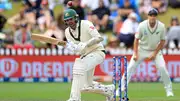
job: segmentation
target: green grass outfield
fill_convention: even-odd
[[[70,91],[71,84],[69,83],[0,83],[0,101],[65,101],[68,99]],[[180,84],[176,83],[173,83],[173,88],[175,95],[176,96],[167,98],[165,95],[165,91],[162,84],[160,83],[130,83],[129,85],[129,89],[128,93],[130,100],[131,101],[180,101]],[[105,97],[97,94],[86,93],[82,95],[82,101],[105,101]]]

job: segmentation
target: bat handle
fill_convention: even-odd
[[[65,46],[66,44],[66,42],[65,41],[61,41],[57,43],[59,44],[57,45]]]

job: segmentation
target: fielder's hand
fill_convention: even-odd
[[[133,58],[136,62],[138,60],[138,56],[139,55],[135,54],[134,53]]]
[[[153,53],[149,58],[148,56],[148,60],[154,60],[156,57],[156,53]]]

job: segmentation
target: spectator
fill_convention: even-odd
[[[171,19],[171,26],[178,26],[179,24],[179,19],[175,16],[174,15]]]
[[[56,6],[57,5],[65,3],[63,2],[67,0],[48,0],[49,7],[51,14],[51,15],[53,18],[54,20],[55,18],[54,13],[54,9]]]
[[[180,1],[178,0],[169,0],[169,3],[172,8],[180,8]]]
[[[23,4],[24,10],[24,14],[25,16],[28,20],[28,29],[32,30],[32,28],[36,27],[33,25],[36,25],[36,13],[32,10],[30,6],[26,4]]]
[[[151,0],[139,0],[139,12],[142,19],[143,20],[147,19],[148,12],[152,7],[151,2],[153,1]]]
[[[2,12],[0,10],[0,47],[3,47],[4,40],[6,39],[6,36],[3,32],[3,28],[7,20],[8,19],[4,18],[6,17],[1,14]]]
[[[119,55],[121,52],[120,46],[119,43],[120,45],[118,38],[116,36],[112,36],[109,41],[108,45],[106,47],[107,54],[114,55]]]
[[[20,29],[15,32],[14,37],[14,48],[32,48],[33,47],[31,38],[31,34],[30,31],[27,30],[27,24],[21,24],[20,27]]]
[[[4,26],[7,20],[5,16],[1,14],[1,11],[0,13],[0,32],[2,32]]]
[[[12,29],[14,32],[19,29],[21,24],[23,24],[27,23],[28,25],[28,30],[30,30],[29,24],[30,26],[30,22],[29,19],[30,21],[29,17],[25,14],[25,9],[21,9],[19,13],[15,15],[8,19],[7,23],[11,25],[12,25]]]
[[[113,33],[116,35],[121,34],[119,32],[121,29],[123,24],[123,20],[122,22],[121,17],[117,16],[115,20],[114,18],[113,25]]]
[[[112,27],[113,30],[113,33],[116,34],[118,33],[121,27],[123,22],[122,23],[121,16],[118,15],[118,8],[119,10],[117,0],[111,0],[110,8],[110,12],[111,12],[109,19],[111,19],[109,20],[113,22],[112,25],[113,29]]]
[[[35,16],[36,19],[41,16],[40,12],[41,8],[41,4],[42,0],[25,0],[24,4],[28,6],[29,6],[28,12],[32,12],[36,15]]]
[[[66,27],[63,20],[63,13],[60,13],[57,18],[57,24],[58,28],[64,32],[65,32]]]
[[[179,20],[177,17],[178,16],[172,16],[171,18],[169,27],[167,29],[168,32],[169,30],[172,26],[176,26],[180,25]]]
[[[110,19],[113,20],[118,16],[118,11],[117,13],[118,9],[118,5],[117,0],[112,0],[109,8],[111,13],[110,15]]]
[[[92,11],[98,8],[99,6],[99,0],[81,0],[81,6],[84,8],[88,8]],[[109,4],[109,0],[103,0],[105,7],[109,7],[110,3]]]
[[[105,7],[104,2],[103,0],[99,0],[99,7],[96,9],[92,11],[92,21],[94,25],[95,23],[95,27],[98,29],[96,30],[104,30],[108,27],[107,26],[109,19],[110,12],[109,8]]]
[[[170,48],[180,48],[179,45],[180,47],[180,28],[179,21],[177,17],[173,16],[171,20],[171,26],[168,31],[167,34],[167,42],[168,40],[167,46]]]
[[[30,6],[31,7],[35,9],[39,9],[41,4],[42,0],[23,0],[23,3]]]
[[[132,48],[134,40],[134,34],[135,34],[138,27],[137,16],[135,13],[131,13],[128,17],[129,18],[125,20],[120,31],[120,33],[118,37],[119,37],[120,42],[123,42],[127,48]]]
[[[68,2],[73,0],[65,0],[63,1],[64,5],[67,5]]]
[[[64,32],[57,27],[57,23],[56,22],[52,22],[45,33],[43,34],[50,37],[56,38],[60,40],[64,40]],[[49,46],[47,47],[53,48],[57,48],[57,46],[50,44],[46,44]]]
[[[46,0],[48,1],[50,13],[53,19],[55,19],[54,14],[54,9],[56,5],[56,0]],[[43,2],[43,1],[42,0],[42,2]]]
[[[7,0],[0,0],[0,10],[8,10],[12,9],[12,3]]]
[[[84,20],[85,18],[85,13],[83,9],[80,5],[80,0],[74,0],[73,2],[73,6],[71,7],[70,8],[75,10],[79,16],[80,21],[81,20]]]
[[[163,13],[167,11],[168,4],[168,0],[152,0],[152,7],[157,9],[159,12],[159,13]]]
[[[5,34],[0,32],[0,48],[4,46],[4,40],[6,39],[6,35]]]
[[[137,15],[137,20],[140,21],[140,18],[138,9],[136,4],[136,0],[119,0],[119,7],[118,14],[122,17],[122,21],[124,21],[128,16],[131,12],[135,12],[138,16]]]
[[[40,11],[41,16],[37,19],[37,22],[39,26],[41,32],[44,32],[46,27],[47,29],[50,25],[50,23],[53,19],[53,16],[52,18],[50,10],[48,6],[48,2],[44,0],[42,3],[42,9]]]

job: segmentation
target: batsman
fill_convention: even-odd
[[[167,97],[172,96],[174,96],[172,89],[172,84],[167,70],[166,67],[165,61],[162,53],[161,50],[163,47],[165,43],[165,32],[166,34],[165,26],[163,23],[158,20],[157,19],[158,11],[154,8],[152,8],[148,13],[148,19],[140,23],[138,27],[137,33],[135,34],[134,49],[134,53],[130,61],[129,65],[127,69],[127,79],[129,83],[129,81],[136,68],[142,61],[146,59],[154,61],[156,66],[160,72],[161,76],[160,74],[162,80],[164,84],[164,89],[165,87]],[[125,83],[123,79],[124,79],[124,77],[123,75],[122,82],[122,90],[124,90],[124,87]],[[119,91],[117,90],[116,94],[119,94]]]
[[[71,90],[70,97],[67,101],[81,101],[81,92],[89,92],[98,93],[103,95],[106,96],[106,101],[112,101],[113,97],[113,91],[115,88],[114,84],[110,85],[104,85],[97,82],[93,81],[94,72],[95,68],[98,64],[102,63],[105,58],[105,50],[102,44],[103,39],[96,29],[92,23],[87,20],[79,20],[78,15],[75,10],[71,9],[68,9],[64,11],[64,21],[67,26],[68,26],[65,31],[65,36],[67,40],[66,48],[73,52],[81,54],[80,55],[80,57],[75,59],[75,62],[73,66],[73,78]]]

